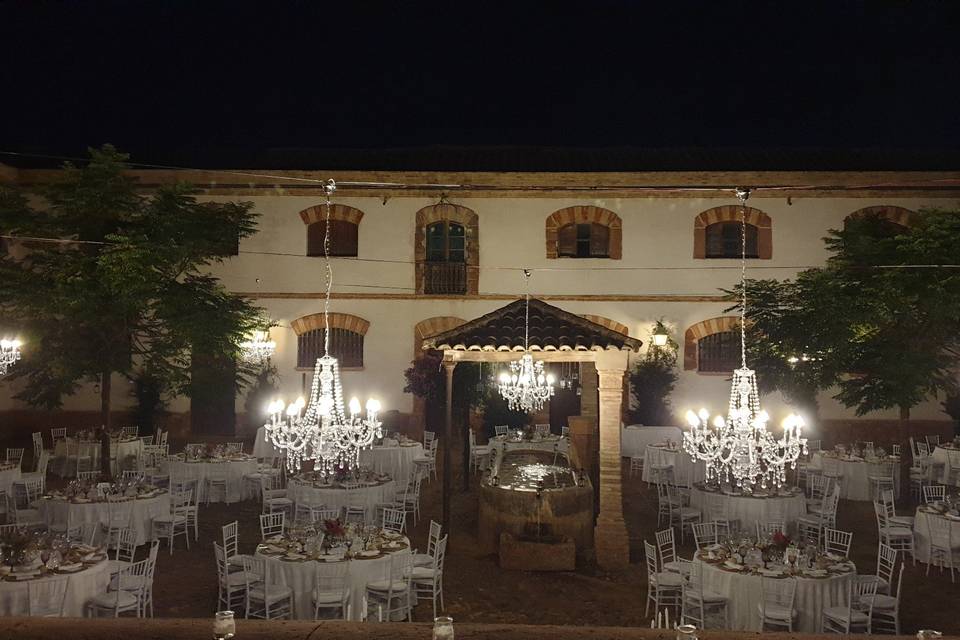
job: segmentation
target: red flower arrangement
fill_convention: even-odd
[[[325,535],[329,537],[344,537],[346,532],[339,518],[332,520],[325,520],[323,527]]]
[[[784,549],[789,545],[791,541],[790,537],[786,535],[780,531],[776,531],[772,537],[772,544],[777,547]]]

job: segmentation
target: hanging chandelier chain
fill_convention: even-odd
[[[746,333],[745,329],[747,301],[746,282],[746,237],[747,233],[746,228],[746,201],[750,194],[750,188],[737,188],[736,194],[741,206],[741,266],[741,275],[740,279],[741,291],[740,328],[741,354],[741,364],[742,368],[746,368]]]
[[[324,248],[325,270],[325,290],[324,313],[324,355],[329,355],[329,311],[331,298],[333,275],[332,266],[329,255],[330,251],[331,207],[331,197],[336,189],[336,182],[330,178],[324,186],[325,198],[325,231],[323,247]]]
[[[525,296],[525,344],[524,342],[525,352],[529,350],[529,302],[530,298],[529,287],[531,272],[529,269],[524,269],[526,291]]]

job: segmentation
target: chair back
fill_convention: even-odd
[[[442,525],[431,519],[428,540],[427,554],[431,556],[435,556],[436,550],[436,546],[440,538],[442,530]]]
[[[797,580],[791,579],[771,579],[761,576],[761,595],[760,606],[761,616],[766,617],[766,607],[771,606],[782,607],[789,611],[793,611],[796,593]]]
[[[238,454],[243,453],[244,446],[244,442],[227,442],[226,445],[226,451],[232,453],[236,453]]]
[[[919,443],[919,441],[916,445],[917,451],[917,458],[927,458],[930,454],[930,446],[926,443]]]
[[[322,562],[316,563],[315,579],[314,581],[317,592],[346,592],[349,584],[349,576],[350,562],[344,562],[328,563]]]
[[[696,522],[692,524],[692,528],[696,547],[701,550],[718,542],[718,532],[716,522]]]
[[[926,504],[934,502],[942,502],[945,498],[945,486],[937,484],[938,485],[923,485],[922,489],[924,502]]]
[[[55,445],[58,440],[67,439],[67,430],[64,426],[60,428],[51,428],[51,438],[54,444]]]
[[[652,544],[644,540],[645,560],[649,583],[654,578],[659,571],[658,556],[657,548]]]
[[[236,520],[228,524],[222,526],[222,539],[223,545],[222,549],[226,553],[227,557],[232,557],[238,554],[239,537],[238,536],[238,522]]]
[[[947,550],[947,553],[955,553],[955,549],[952,541],[952,529],[951,522],[945,518],[938,515],[928,514],[926,518],[928,531],[928,536],[930,545]]]
[[[315,523],[321,523],[338,519],[340,516],[340,509],[326,508],[328,509],[311,509],[311,516]]]
[[[929,448],[934,448],[940,444],[940,434],[935,434],[933,435],[929,435],[925,436],[925,441]]]
[[[121,479],[125,481],[130,481],[139,482],[143,480],[144,475],[142,471],[134,469],[130,470],[123,470],[122,472]]]
[[[768,540],[773,537],[776,533],[785,533],[785,526],[783,521],[772,521],[758,522],[756,523],[756,535],[759,540]]]
[[[9,464],[17,464],[18,466],[22,466],[22,461],[24,453],[24,448],[6,448],[6,462]]]
[[[62,617],[69,580],[69,576],[59,576],[27,581],[28,601],[28,615],[32,617]]]
[[[131,527],[127,527],[119,530],[117,537],[117,542],[115,552],[115,560],[129,563],[133,561],[136,553],[136,531]]]
[[[655,534],[657,545],[657,549],[660,555],[660,566],[666,563],[675,561],[677,557],[676,554],[674,531],[672,527],[665,530],[659,531]]]
[[[892,449],[891,453],[894,457],[898,457],[898,458],[902,456],[902,446],[899,444],[892,444],[891,449]]]
[[[260,515],[260,519],[261,539],[265,540],[270,537],[283,534],[285,527],[285,511],[279,511],[272,513],[264,514]]]
[[[384,508],[382,514],[381,527],[385,530],[392,531],[398,533],[402,533],[405,528],[405,521],[406,511],[398,509]]]
[[[898,551],[881,541],[878,548],[877,571],[877,577],[892,585],[894,570],[895,572]]]
[[[99,477],[100,471],[96,470],[91,471],[78,471],[77,476],[78,480],[87,481],[96,481]]]
[[[841,556],[845,558],[849,557],[850,548],[852,543],[853,533],[830,528],[824,529],[824,551],[828,553],[833,553]]]
[[[535,424],[535,433],[541,436],[548,436],[551,432],[551,428],[550,424]]]
[[[218,578],[221,585],[223,587],[226,583],[228,572],[226,552],[222,546],[215,542],[213,543],[215,554],[215,558],[217,569]]]
[[[812,455],[813,453],[821,451],[821,439],[812,439],[807,441],[807,448],[808,452]]]
[[[433,556],[433,567],[436,575],[442,574],[445,563],[445,554],[447,546],[448,536],[443,536],[436,545],[436,552]]]
[[[506,436],[509,431],[509,425],[497,425],[494,427],[496,436]]]
[[[429,449],[431,443],[436,437],[436,433],[432,431],[425,430],[423,433],[423,445],[425,449]]]

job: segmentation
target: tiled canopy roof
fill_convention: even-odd
[[[530,299],[529,346],[531,351],[640,350],[641,341],[585,319],[537,299]],[[424,340],[422,345],[424,349],[471,351],[520,351],[524,350],[525,301],[521,299],[457,327]]]

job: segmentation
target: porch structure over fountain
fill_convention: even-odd
[[[624,567],[629,563],[629,545],[622,504],[620,434],[624,389],[624,377],[630,353],[639,351],[642,341],[531,297],[529,301],[529,350],[537,360],[548,362],[593,362],[598,375],[598,413],[597,428],[587,421],[572,425],[572,441],[586,467],[595,447],[599,454],[599,512],[594,531],[594,542],[598,566],[609,571]],[[452,425],[452,385],[454,369],[459,362],[508,362],[518,359],[524,350],[526,302],[521,299],[457,327],[423,340],[421,348],[442,350],[446,379],[446,419],[443,443],[443,526],[449,531],[450,499],[450,448]]]

